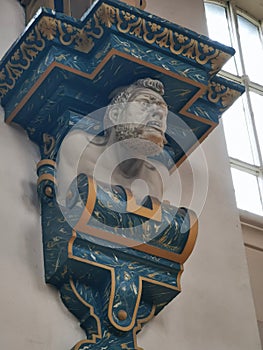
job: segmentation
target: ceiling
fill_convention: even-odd
[[[235,0],[236,5],[241,8],[254,17],[259,20],[263,20],[263,0]]]

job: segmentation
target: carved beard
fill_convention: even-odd
[[[167,142],[163,134],[160,132],[150,127],[144,125],[132,124],[119,124],[114,127],[117,141],[122,141],[122,145],[130,152],[131,152],[135,155],[154,156],[160,154],[162,151],[164,146]]]

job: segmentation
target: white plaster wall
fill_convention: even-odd
[[[248,264],[250,280],[251,284],[254,302],[257,318],[259,330],[262,345],[263,347],[263,276],[262,272],[263,260],[263,229],[262,225],[254,226],[257,222],[246,223],[245,224],[243,220],[242,227],[243,238],[246,245],[246,255]]]
[[[0,113],[1,118],[0,125],[0,180],[1,198],[0,221],[1,233],[0,238],[0,274],[1,278],[0,301],[0,349],[13,350],[17,349],[24,350],[65,350],[70,348],[78,341],[83,338],[83,334],[74,318],[60,301],[57,292],[45,284],[44,277],[39,207],[36,192],[36,165],[39,160],[38,148],[28,140],[26,134],[20,129],[8,126],[4,122],[4,113],[1,108]],[[17,0],[0,0],[0,53],[1,57],[23,30],[24,24],[24,13]]]
[[[206,24],[204,20],[204,15],[203,0],[166,0],[161,2],[158,0],[146,0],[147,5],[145,10],[156,15],[167,19],[173,22],[185,27],[193,30],[201,34],[206,34],[207,32]]]
[[[144,330],[139,338],[139,345],[144,346],[146,350],[169,349],[194,350],[259,350],[260,348],[241,235],[233,194],[221,126],[209,138],[203,145],[209,170],[209,186],[207,200],[200,218],[199,237],[194,252],[185,266],[185,272],[182,279],[183,292],[154,320]],[[1,231],[0,258],[1,291],[0,306],[0,348],[11,350],[67,350],[84,336],[74,319],[62,305],[56,292],[44,283],[44,277],[39,208],[36,193],[36,181],[35,168],[39,157],[37,149],[21,130],[5,125],[3,121],[3,112],[1,109],[0,138],[0,166],[1,206],[0,215]],[[202,4],[202,0],[166,1],[148,0],[148,10],[181,24],[204,33],[205,29]],[[0,51],[1,56],[23,29],[23,13],[17,0],[0,0]],[[200,180],[206,171],[198,164],[198,157],[193,156],[191,164]],[[184,178],[188,178],[188,170],[186,166],[180,171]]]

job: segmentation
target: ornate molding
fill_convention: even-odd
[[[202,41],[202,37],[199,36],[198,40],[194,38],[193,33],[187,32],[182,33],[181,28],[170,28],[163,23],[146,19],[138,15],[133,14],[128,11],[122,10],[106,4],[103,4],[97,11],[96,15],[100,23],[110,28],[114,27],[114,29],[121,33],[127,34],[141,39],[146,43],[152,45],[157,45],[160,49],[164,48],[170,51],[172,54],[182,56],[194,61],[201,65],[206,65],[208,62],[211,66],[209,73],[212,75],[218,72],[226,61],[231,57],[231,53],[224,52],[214,46],[212,42]]]
[[[42,11],[31,26],[27,33],[20,42],[15,53],[2,67],[0,73],[0,98],[6,95],[7,92],[14,87],[15,82],[32,64],[36,59],[39,53],[52,44],[58,43],[63,46],[72,48],[77,51],[89,54],[100,39],[102,39],[110,31],[130,36],[135,40],[159,49],[176,57],[188,60],[205,68],[211,76],[217,73],[228,59],[235,53],[232,49],[217,45],[209,39],[202,36],[198,36],[194,33],[190,31],[153,16],[149,19],[138,10],[130,11],[126,8],[121,8],[105,3],[96,6],[94,10],[82,22],[74,21],[64,18],[59,20],[52,12],[46,11]]]
[[[216,104],[218,103],[222,106],[219,110],[223,113],[227,108],[231,106],[236,99],[241,96],[240,92],[235,89],[225,85],[224,82],[219,79],[218,81],[211,81],[208,87],[208,91],[207,96],[209,101]]]

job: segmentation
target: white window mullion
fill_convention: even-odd
[[[232,28],[233,41],[234,45],[233,45],[236,50],[236,55],[240,56],[239,57],[240,63],[240,68],[238,62],[237,65],[237,71],[240,76],[244,76],[245,74],[245,67],[244,60],[242,54],[242,50],[239,33],[238,30],[238,25],[236,7],[235,1],[229,1],[228,4],[228,9],[230,24]]]
[[[242,48],[238,28],[237,13],[235,1],[231,0],[233,1],[229,1],[229,10],[231,22],[234,23],[233,27],[233,31],[239,53],[242,70],[242,79],[246,89],[245,93],[246,97],[247,106],[248,110],[247,113],[250,118],[247,118],[247,122],[252,125],[248,125],[248,131],[251,136],[251,146],[253,151],[253,155],[255,159],[255,162],[257,157],[261,168],[263,164],[262,161],[262,156],[260,150],[260,145],[256,128],[255,120],[252,107],[250,95],[249,96],[250,82],[249,78],[246,74],[244,59],[242,53]],[[253,131],[253,135],[251,135],[251,128]],[[253,138],[255,141],[255,147],[253,142]]]
[[[254,160],[255,163],[259,163],[259,164],[261,168],[263,164],[262,161],[262,157],[261,153],[259,140],[254,116],[253,109],[249,92],[250,90],[250,82],[248,77],[244,75],[243,80],[243,82],[245,86],[245,93],[246,97],[247,109],[248,109],[246,114],[247,118],[246,119],[247,121],[248,131],[250,135],[251,144],[252,152]]]
[[[242,171],[242,170],[247,172],[248,173],[253,174],[251,175],[259,176],[261,171],[261,168],[258,166],[253,165],[240,160],[241,159],[232,158],[231,156],[230,160],[230,164],[232,168],[233,167]]]
[[[261,166],[261,171],[259,176],[257,178],[259,190],[260,200],[261,198],[262,212],[263,210],[263,169]]]
[[[223,118],[224,127],[229,155],[231,155],[230,160],[231,169],[235,190],[238,207],[242,209],[250,211],[259,215],[263,215],[263,163],[262,154],[261,131],[262,127],[261,118],[261,95],[263,104],[263,84],[261,84],[261,75],[258,75],[253,68],[257,66],[263,52],[263,44],[262,47],[262,53],[259,45],[263,43],[263,24],[252,18],[236,6],[236,0],[208,0],[207,2],[215,5],[215,13],[211,4],[207,6],[207,10],[210,17],[209,23],[212,38],[220,41],[220,34],[224,44],[233,46],[236,51],[235,60],[234,64],[224,67],[225,69],[218,74],[237,83],[243,83],[245,87],[245,92],[241,100],[227,111]],[[214,24],[213,19],[222,16],[223,11],[218,9],[219,6],[226,9],[225,14],[227,18],[221,20],[224,25],[224,30],[221,34],[217,30],[218,26]],[[257,54],[255,61],[249,48],[256,41]],[[226,40],[225,35],[227,23],[230,38]],[[238,134],[232,132],[235,126]],[[247,41],[250,37],[252,35],[251,41]],[[251,81],[251,77],[256,81]],[[246,41],[241,42],[242,39]]]

